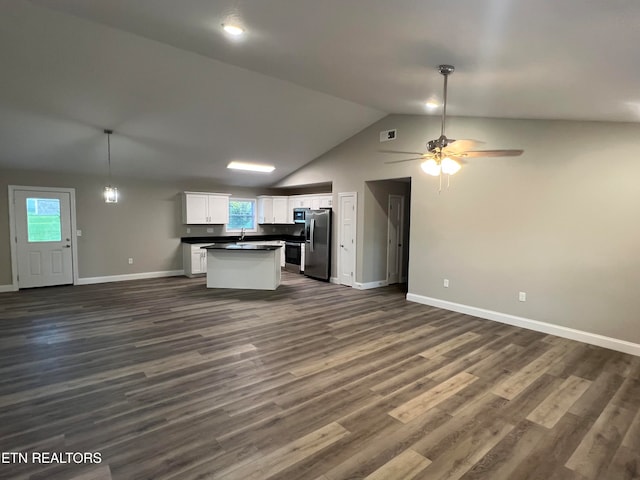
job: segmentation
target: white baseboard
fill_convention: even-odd
[[[330,277],[330,283],[335,284],[340,284],[339,279],[338,277]]]
[[[184,275],[184,270],[175,270],[173,271],[145,272],[141,273],[117,275],[98,277],[91,277],[79,278],[76,283],[78,285],[85,285],[101,283],[135,280],[158,278]]]
[[[0,293],[2,293],[18,291],[18,287],[11,284],[8,285],[0,285]]]
[[[385,280],[379,280],[381,281],[368,282],[364,283],[356,282],[353,283],[353,288],[360,289],[358,290],[363,290],[377,288],[381,287],[388,286],[388,282]]]
[[[512,315],[428,297],[415,294],[408,293],[406,297],[408,301],[419,303],[465,314],[549,334],[598,346],[634,355],[640,356],[640,344],[597,334]]]

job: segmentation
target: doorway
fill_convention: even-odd
[[[411,194],[411,178],[399,178],[397,179],[373,180],[365,182],[364,209],[363,213],[364,219],[362,227],[364,241],[359,245],[362,249],[362,282],[363,288],[375,288],[391,284],[406,284],[409,264],[409,241]]]
[[[9,186],[10,208],[11,251],[13,284],[16,289],[71,284],[75,284],[77,277],[77,258],[75,236],[75,189]]]

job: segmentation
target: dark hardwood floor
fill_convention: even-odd
[[[0,463],[0,478],[97,480],[114,479],[290,479],[326,480],[349,479],[470,479],[619,480],[640,478],[640,358],[629,355],[405,301],[403,292],[394,287],[360,291],[284,273],[282,286],[275,292],[207,290],[203,279],[171,278],[76,287],[59,287],[0,294],[0,452],[14,452],[100,452],[101,464],[18,463]]]

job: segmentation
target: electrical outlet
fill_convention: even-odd
[[[519,297],[518,297],[520,302],[525,302],[526,300],[526,292],[519,292]]]
[[[191,233],[191,230],[188,226],[186,229],[186,233],[188,234]]]
[[[128,258],[128,264],[130,264],[130,265],[134,263],[133,258]]]
[[[77,232],[77,237],[81,237],[82,235],[82,230],[78,229]]]
[[[448,288],[449,286],[449,280],[444,278],[443,283],[444,288]]]
[[[213,228],[210,227],[206,229],[206,232],[209,233],[213,233]]]

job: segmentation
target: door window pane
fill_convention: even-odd
[[[60,199],[32,198],[26,198],[27,222],[28,242],[46,242],[61,241],[61,230],[60,203]]]

